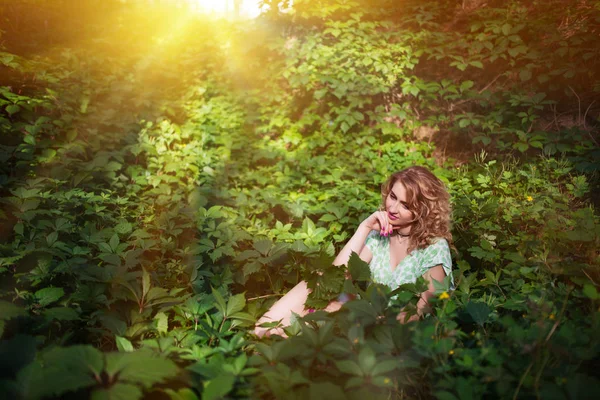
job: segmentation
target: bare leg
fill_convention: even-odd
[[[293,313],[303,316],[309,312],[305,309],[305,303],[311,291],[307,286],[306,281],[301,281],[284,296],[277,301],[257,322],[254,332],[257,336],[261,337],[264,335],[276,334],[286,338],[287,336],[282,328],[263,328],[258,325],[267,322],[272,322],[281,320],[281,325],[285,327],[291,325],[290,319]],[[323,311],[332,312],[338,311],[341,307],[342,303],[338,301],[331,301]]]
[[[285,295],[274,304],[257,322],[254,332],[257,336],[261,337],[266,334],[268,335],[272,333],[284,336],[286,335],[281,328],[274,329],[272,328],[264,328],[257,326],[263,323],[277,321],[281,320],[281,324],[284,326],[289,326],[292,312],[302,316],[306,314],[305,309],[305,303],[310,292],[305,281],[301,281]]]

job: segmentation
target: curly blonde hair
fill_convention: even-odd
[[[422,249],[431,244],[434,238],[442,238],[446,239],[450,247],[454,248],[450,228],[450,218],[451,212],[450,197],[443,182],[427,169],[420,166],[413,166],[395,173],[391,175],[381,188],[382,200],[384,206],[386,199],[395,183],[399,181],[405,186],[407,198],[407,206],[413,215],[413,219],[410,223],[411,227],[409,241],[408,254],[415,249]]]

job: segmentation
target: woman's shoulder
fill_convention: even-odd
[[[432,246],[440,248],[449,248],[448,240],[442,237],[434,237],[429,240],[429,245],[426,247],[430,247]]]
[[[419,249],[421,254],[425,256],[427,255],[440,253],[445,254],[445,253],[450,254],[450,247],[448,242],[445,238],[441,237],[436,237],[429,239],[429,243],[424,248]]]

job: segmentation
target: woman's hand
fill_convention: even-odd
[[[413,314],[408,318],[407,319],[408,313],[408,312],[403,311],[398,314],[396,318],[399,322],[403,324],[405,323],[417,321],[421,318],[418,314]]]
[[[379,230],[381,235],[386,236],[390,235],[394,230],[400,227],[392,225],[389,219],[387,212],[383,211],[376,211],[363,221],[361,224],[366,227],[370,230]]]

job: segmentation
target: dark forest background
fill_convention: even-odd
[[[587,0],[507,1],[318,0],[260,1],[263,12],[257,19],[215,18],[196,13],[184,1],[67,0],[0,0],[0,393],[10,399],[129,399],[308,398],[489,399],[504,398],[583,399],[599,397],[600,223],[598,211],[600,116],[600,2]],[[379,206],[379,187],[390,173],[412,165],[425,165],[445,182],[453,198],[454,290],[441,281],[429,315],[420,321],[400,325],[395,318],[401,308],[414,311],[423,282],[391,289],[370,283],[368,267],[355,258],[349,262],[350,279],[330,262],[361,221]],[[289,338],[258,339],[250,333],[257,318],[277,299],[303,278],[313,290],[309,304],[319,309],[343,291],[358,295],[337,313],[314,312],[286,329]]]

